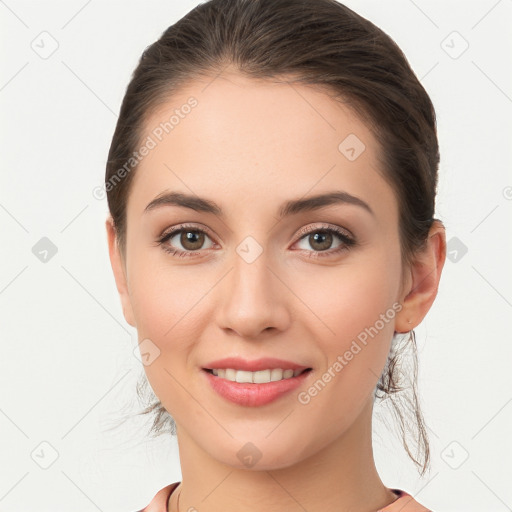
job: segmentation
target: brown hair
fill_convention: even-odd
[[[434,106],[403,53],[393,40],[378,27],[335,0],[210,0],[200,4],[164,32],[160,39],[145,49],[128,85],[108,156],[105,180],[109,208],[122,252],[125,248],[127,201],[136,166],[126,167],[141,142],[149,115],[183,86],[199,76],[214,76],[230,65],[246,76],[261,79],[293,78],[293,82],[317,86],[352,108],[368,126],[381,146],[381,172],[395,192],[399,207],[399,229],[403,264],[410,263],[415,252],[423,247],[434,219],[439,154]],[[402,385],[399,362],[404,350],[395,350],[400,336],[395,336],[388,360],[375,391],[375,398],[389,398],[401,428],[403,443],[409,455],[424,474],[429,464],[429,444],[416,393],[416,345],[413,331],[404,347],[412,348],[412,382],[406,386]],[[153,394],[153,401],[142,413],[155,412],[152,432],[158,434],[169,430],[175,434],[175,423]],[[404,412],[413,414],[416,433],[412,436],[423,457],[416,457],[411,453],[407,439],[409,428]],[[142,394],[149,389],[144,379],[137,388]],[[411,397],[404,399],[402,391],[412,390]]]

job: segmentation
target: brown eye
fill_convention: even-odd
[[[214,245],[207,233],[201,229],[197,228],[189,228],[181,226],[182,227],[172,230],[163,235],[158,241],[158,242],[166,252],[182,256],[187,255],[194,255],[195,252],[199,252],[205,249],[209,249]],[[210,245],[205,246],[205,242],[210,239]]]
[[[321,257],[334,256],[356,245],[355,239],[342,229],[335,226],[311,226],[304,229],[300,232],[300,238],[296,244],[299,249],[308,251],[310,257]]]
[[[204,244],[205,236],[203,232],[187,230],[182,230],[180,237],[180,242],[185,250],[190,250],[192,251],[201,249],[202,245]]]
[[[308,241],[311,247],[317,250],[322,251],[326,250],[330,248],[333,242],[333,238],[332,234],[327,232],[319,231],[308,236]]]
[[[338,246],[350,245],[351,241],[346,235],[330,229],[317,229],[307,234],[302,236],[298,243],[300,249],[311,250],[318,252],[326,251],[330,249],[340,247]]]

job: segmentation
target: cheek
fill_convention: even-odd
[[[153,249],[149,251],[142,251],[134,252],[128,272],[130,276],[130,296],[139,335],[152,336],[161,341],[172,338],[179,331],[183,330],[183,325],[190,323],[190,319],[195,313],[194,309],[200,309],[200,302],[207,294],[214,283],[210,283],[210,274],[206,271],[200,271],[193,265],[171,265],[161,249]]]
[[[183,390],[183,385],[190,377],[190,373],[197,369],[188,366],[192,359],[190,355],[201,338],[201,314],[204,313],[201,307],[201,300],[211,286],[207,286],[205,280],[188,273],[184,268],[172,270],[169,266],[157,265],[148,265],[144,263],[132,272],[131,293],[133,310],[137,327],[139,343],[146,339],[150,340],[149,346],[157,355],[150,363],[143,366],[151,387],[163,406],[168,411],[190,411],[190,396]]]
[[[394,311],[393,306],[396,295],[396,283],[390,282],[387,273],[390,269],[373,268],[375,269],[363,269],[359,272],[354,271],[347,276],[331,294],[329,321],[333,324],[335,330],[345,342],[349,339],[357,339],[364,340],[364,335],[370,328],[375,336],[384,337],[394,330]],[[375,334],[374,327],[380,332]]]
[[[381,251],[373,251],[364,256],[336,269],[326,268],[316,269],[314,275],[300,277],[298,283],[301,294],[307,298],[307,305],[316,315],[320,321],[310,322],[314,329],[313,335],[326,361],[317,376],[320,380],[304,397],[303,403],[310,401],[311,410],[320,413],[327,409],[331,411],[335,431],[343,423],[356,416],[376,385],[386,361],[394,331],[394,318],[401,307],[396,301],[399,284],[400,265],[392,254]]]
[[[395,251],[386,251],[376,246],[374,250],[356,254],[338,266],[322,266],[311,268],[307,272],[296,269],[293,279],[295,289],[308,308],[310,317],[314,314],[318,319],[316,330],[317,339],[325,340],[326,347],[330,347],[329,354],[334,350],[343,350],[347,342],[355,339],[368,328],[377,324],[378,329],[385,337],[394,331],[394,319],[396,312],[401,267]]]
[[[178,396],[179,387],[173,377],[181,381],[186,372],[192,370],[186,365],[191,361],[190,354],[201,337],[203,309],[203,300],[215,283],[212,276],[205,272],[200,273],[192,267],[179,266],[173,267],[165,261],[165,257],[154,258],[141,252],[133,254],[129,269],[130,281],[129,285],[132,308],[136,323],[139,343],[147,339],[157,347],[153,349],[158,355],[152,363],[144,367],[155,393],[162,399],[161,390],[165,390],[165,395]]]

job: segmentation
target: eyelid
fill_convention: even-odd
[[[324,230],[322,229],[328,230],[332,230],[339,233],[344,235],[348,238],[355,240],[355,236],[347,229],[337,225],[333,224],[325,223],[321,223],[320,226],[312,224],[300,229],[297,235],[300,238],[309,233]]]
[[[201,256],[204,252],[209,252],[208,249],[203,249],[195,251],[189,251],[180,249],[172,248],[172,246],[166,247],[169,240],[173,238],[176,234],[187,230],[205,233],[211,240],[214,246],[218,245],[210,229],[201,224],[193,223],[182,223],[163,230],[156,240],[156,245],[161,246],[164,251],[171,254],[172,256],[183,257],[194,257]]]
[[[183,230],[188,229],[197,231],[201,231],[207,234],[211,238],[215,238],[212,231],[204,225],[195,223],[183,223],[177,225],[170,228],[167,228],[160,234],[158,238],[161,239],[167,236]]]

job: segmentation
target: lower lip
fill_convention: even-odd
[[[272,402],[300,386],[312,371],[306,371],[298,376],[267,383],[256,384],[254,383],[239,383],[218,377],[205,370],[203,370],[212,388],[222,397],[236,404],[245,406],[254,407],[261,406]]]

